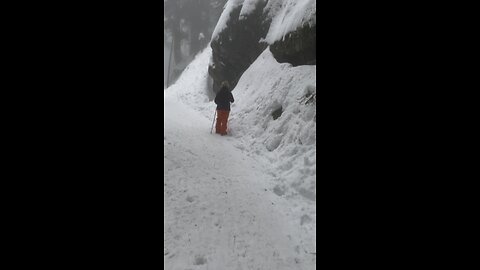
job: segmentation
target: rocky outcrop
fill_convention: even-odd
[[[242,6],[236,8],[231,12],[229,20],[225,29],[220,33],[217,38],[211,41],[212,53],[212,59],[208,71],[213,80],[213,92],[217,92],[222,81],[227,80],[233,90],[244,72],[256,59],[264,50],[269,45],[259,41],[266,35],[270,22],[266,20],[263,10],[266,2],[260,1],[252,13],[240,20],[239,16]]]
[[[289,63],[294,66],[303,65],[316,65],[316,25],[312,26],[306,24],[300,28],[286,35],[283,40],[277,41],[269,47],[276,60],[280,63]]]
[[[267,42],[262,42],[269,31],[271,20],[263,10],[269,1],[258,1],[254,11],[240,20],[239,17],[242,7],[241,5],[232,10],[225,28],[211,41],[212,55],[212,59],[209,66],[209,74],[213,80],[213,92],[217,94],[220,84],[226,79],[234,89],[245,70],[250,66],[265,49],[268,45]],[[277,61],[281,63],[289,63],[294,66],[303,65],[316,65],[316,23],[309,22],[289,33],[281,39],[270,45],[270,50]]]

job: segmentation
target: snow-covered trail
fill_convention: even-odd
[[[166,91],[164,99],[164,258],[164,268],[171,270],[206,269],[214,270],[227,269],[237,270],[256,269],[264,270],[283,269],[314,269],[316,261],[315,246],[306,244],[300,226],[290,216],[286,202],[266,188],[267,181],[272,181],[260,166],[233,145],[234,138],[210,134],[211,120],[203,117],[179,101],[177,97]]]

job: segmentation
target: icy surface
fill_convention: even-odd
[[[215,106],[212,100],[207,71],[212,52],[209,46],[189,65],[175,84],[165,90],[164,103],[165,108],[164,141],[164,269],[314,269],[316,262],[316,190],[316,136],[315,107],[298,101],[316,89],[315,66],[292,67],[287,64],[278,64],[267,48],[243,75],[233,92],[235,98],[230,117],[229,137],[210,134]],[[275,121],[271,113],[281,107],[283,112]]]

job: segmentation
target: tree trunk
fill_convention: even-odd
[[[172,34],[173,41],[174,47],[173,45],[174,51],[174,63],[176,64],[180,62],[181,62],[182,58],[181,49],[181,36],[180,32],[174,31]]]

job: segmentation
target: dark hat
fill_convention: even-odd
[[[230,89],[230,85],[229,85],[228,81],[223,81],[221,84],[221,88],[225,88]]]

